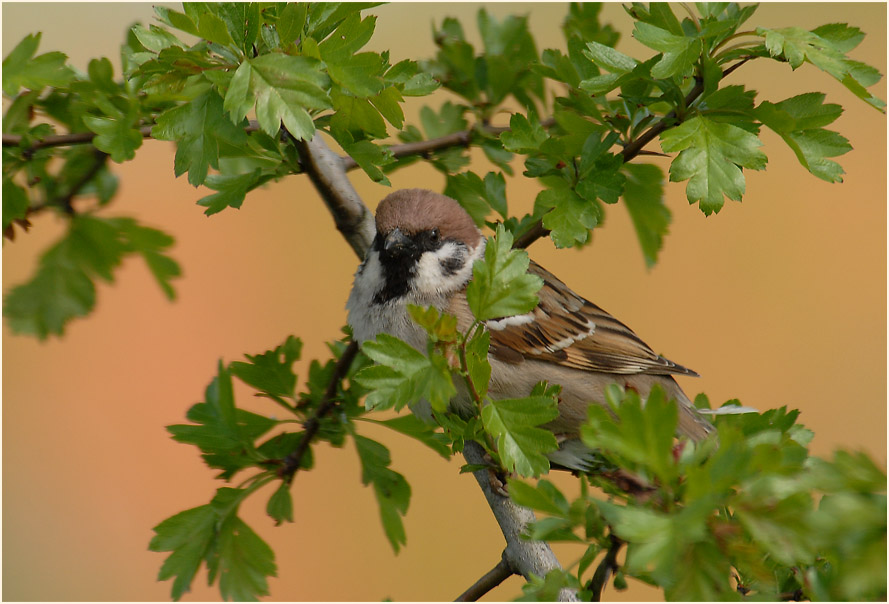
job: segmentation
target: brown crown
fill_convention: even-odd
[[[376,225],[379,233],[386,234],[397,228],[408,235],[414,235],[420,232],[438,228],[443,238],[461,241],[471,248],[475,247],[483,236],[467,212],[453,199],[441,194],[425,189],[403,189],[391,193],[380,202],[376,212]]]

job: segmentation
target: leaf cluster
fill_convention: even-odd
[[[538,56],[525,20],[513,17],[498,22],[481,9],[476,20],[484,48],[477,50],[466,40],[461,23],[449,18],[433,31],[438,49],[435,59],[422,64],[462,101],[443,105],[439,113],[426,107],[420,121],[429,139],[471,128],[473,145],[481,146],[489,160],[509,175],[516,154],[524,159],[524,176],[537,179],[541,187],[533,212],[521,217],[508,217],[498,197],[489,195],[488,179],[462,169],[469,163],[465,152],[452,147],[430,154],[429,160],[447,175],[446,192],[460,201],[480,225],[491,211],[499,213],[518,238],[536,226],[545,229],[558,247],[582,246],[590,241],[591,231],[604,220],[606,206],[623,199],[635,226],[646,263],[653,266],[670,223],[670,213],[663,203],[662,175],[658,166],[629,164],[656,138],[664,152],[672,155],[670,181],[685,182],[688,200],[708,215],[722,209],[726,198],[740,201],[745,191],[744,170],[763,170],[767,162],[759,136],[763,125],[779,134],[810,173],[829,182],[841,182],[843,170],[834,158],[852,149],[845,137],[825,128],[842,113],[838,105],[824,105],[822,93],[804,93],[777,103],[756,100],[756,91],[722,83],[727,75],[752,60],[771,59],[789,63],[795,69],[806,61],[827,72],[880,111],[884,104],[866,90],[881,78],[876,70],[846,56],[864,39],[861,30],[844,24],[825,25],[809,32],[798,28],[741,30],[757,8],[730,3],[700,4],[681,20],[667,3],[634,3],[625,8],[635,23],[633,36],[656,54],[638,59],[616,50],[617,33],[599,23],[596,4],[572,5],[563,27],[566,51],[546,48]],[[509,128],[489,128],[492,118],[509,112]],[[404,141],[421,140],[421,130],[410,125],[401,136]],[[551,117],[542,116],[551,105]],[[518,102],[518,112],[509,103]]]
[[[481,45],[471,45],[459,20],[449,18],[433,28],[436,56],[424,61],[405,60],[391,65],[388,53],[365,50],[377,24],[366,3],[186,3],[181,11],[157,6],[155,24],[133,26],[121,48],[122,74],[115,74],[108,58],[93,59],[84,74],[68,66],[62,52],[37,53],[41,34],[27,35],[3,61],[3,91],[11,99],[4,117],[3,157],[3,229],[9,238],[37,212],[50,209],[70,218],[84,197],[95,197],[98,211],[114,197],[118,185],[108,163],[132,160],[146,136],[176,142],[174,173],[210,190],[198,203],[210,214],[241,206],[252,189],[300,171],[300,144],[320,131],[330,135],[371,179],[388,184],[387,173],[423,159],[445,175],[445,193],[460,201],[479,225],[501,221],[523,245],[546,232],[558,247],[585,246],[611,206],[622,200],[634,223],[646,265],[655,264],[672,217],[664,202],[664,175],[658,166],[632,163],[657,139],[663,152],[672,155],[669,180],[686,183],[687,198],[707,215],[719,211],[727,198],[741,201],[746,189],[744,170],[762,170],[768,163],[759,139],[763,125],[777,133],[809,172],[829,182],[841,182],[843,170],[836,158],[852,149],[846,138],[828,128],[843,112],[818,92],[805,92],[777,102],[757,101],[757,92],[723,82],[729,73],[753,61],[776,60],[797,68],[808,62],[842,83],[856,96],[882,111],[884,104],[867,90],[882,78],[875,69],[848,57],[865,36],[859,29],[838,22],[806,31],[796,27],[743,29],[757,8],[733,3],[700,4],[678,16],[670,5],[633,3],[625,7],[634,24],[633,36],[653,52],[637,59],[617,50],[618,33],[601,22],[598,4],[571,4],[563,24],[564,48],[539,50],[525,16],[497,19],[480,9],[476,21]],[[532,212],[513,217],[506,201],[504,175],[512,175],[518,158],[539,187]],[[452,94],[451,101],[421,108],[419,125],[405,123],[403,105],[407,97],[428,95],[441,86]],[[84,314],[63,309],[75,306],[69,296],[40,310],[39,322],[51,324]],[[423,152],[395,157],[391,146],[380,142],[393,134],[405,143],[429,143]],[[496,169],[483,174],[469,170],[469,147],[480,147]],[[56,272],[51,262],[23,288]]]
[[[3,61],[3,92],[11,99],[3,119],[3,230],[8,239],[15,236],[15,225],[28,228],[32,214],[52,209],[65,218],[102,210],[117,194],[117,180],[108,164],[132,160],[146,137],[176,142],[174,175],[186,175],[189,183],[212,191],[197,202],[210,214],[241,206],[247,194],[264,183],[301,171],[295,142],[312,138],[318,128],[330,134],[374,180],[388,182],[380,167],[392,161],[389,153],[373,141],[388,136],[388,126],[402,129],[404,97],[426,95],[439,85],[410,59],[391,65],[387,53],[362,51],[374,32],[375,18],[360,13],[375,4],[185,3],[183,12],[156,6],[157,25],[134,25],[121,48],[122,73],[116,75],[108,58],[93,59],[84,74],[68,66],[63,52],[38,53],[40,33],[26,36]],[[32,279],[9,294],[10,323],[14,330],[41,336],[60,333],[70,318],[84,315],[93,307],[93,286],[82,279],[90,272],[66,270],[58,260],[62,250],[85,255],[104,253],[86,245],[95,241],[66,239],[58,243]],[[150,262],[167,296],[172,268]],[[150,246],[136,251],[155,259],[156,251]],[[96,198],[96,206],[84,208],[81,198]],[[28,308],[22,308],[22,299],[34,300]],[[62,295],[49,295],[50,286]],[[35,322],[47,327],[27,327]]]
[[[809,455],[808,446],[813,434],[796,422],[799,412],[781,408],[761,413],[727,413],[716,416],[718,437],[698,444],[674,441],[677,407],[655,388],[646,402],[615,385],[606,393],[610,409],[592,406],[582,433],[584,443],[600,452],[602,470],[582,479],[580,496],[571,501],[552,483],[542,479],[535,485],[517,480],[509,481],[510,496],[518,503],[547,514],[528,528],[529,538],[576,543],[584,549],[576,567],[528,584],[525,589],[527,599],[543,599],[554,584],[579,588],[587,599],[602,592],[604,564],[612,564],[614,587],[624,589],[628,577],[662,588],[667,599],[692,601],[805,599],[878,600],[886,598],[886,477],[865,454],[838,451],[830,461]],[[622,564],[606,554],[625,545],[626,555]],[[737,401],[729,401],[722,411],[730,411]],[[703,394],[695,403],[710,406]]]
[[[304,389],[298,390],[293,366],[301,357],[302,341],[292,336],[277,348],[227,364],[219,363],[217,375],[206,389],[204,400],[190,407],[186,417],[190,422],[167,427],[174,440],[198,447],[207,466],[218,471],[217,478],[227,481],[248,473],[239,485],[220,487],[209,504],[189,509],[159,523],[149,547],[152,551],[170,552],[161,569],[159,580],[173,579],[172,596],[177,600],[188,590],[201,564],[206,566],[211,585],[218,577],[220,591],[224,599],[251,600],[268,593],[266,577],[276,575],[273,551],[237,514],[242,501],[267,485],[274,485],[265,509],[276,524],[294,521],[292,488],[294,473],[313,468],[312,446],[322,441],[338,448],[353,441],[361,463],[363,483],[374,488],[386,534],[396,552],[406,542],[402,519],[409,505],[410,489],[403,476],[391,469],[390,453],[384,445],[357,432],[356,421],[365,419],[361,400],[367,392],[352,377],[370,362],[362,355],[348,356],[345,340],[328,344],[333,357],[324,364],[312,360]],[[447,451],[439,435],[411,415],[388,420],[370,420],[422,441],[440,453]],[[246,410],[235,404],[234,377],[255,391],[255,395],[272,402],[284,414],[282,418]],[[296,431],[289,429],[293,425],[303,428]]]

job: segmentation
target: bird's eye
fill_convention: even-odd
[[[440,240],[440,232],[438,228],[433,228],[429,233],[429,238],[432,243],[438,243]]]

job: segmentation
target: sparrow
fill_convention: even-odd
[[[579,441],[579,428],[586,420],[588,405],[605,405],[604,389],[612,382],[637,392],[644,400],[655,384],[662,386],[668,397],[676,400],[679,410],[678,435],[702,441],[715,427],[699,414],[672,376],[679,375],[698,377],[697,373],[657,354],[627,326],[596,305],[574,292],[553,274],[531,260],[528,271],[544,280],[537,305],[531,312],[483,322],[490,335],[489,361],[492,368],[488,394],[495,399],[525,397],[542,380],[562,386],[558,401],[559,417],[544,426],[555,434],[561,448],[548,456],[553,464],[570,470],[585,471],[592,452]],[[465,294],[475,261],[483,258],[486,239],[467,212],[453,199],[428,189],[406,189],[393,192],[380,202],[375,217],[377,234],[356,273],[346,308],[354,339],[361,344],[384,332],[400,339],[426,354],[427,333],[411,319],[406,305],[431,306],[457,317],[457,328],[464,332],[474,322]],[[450,402],[450,409],[462,415],[471,414],[474,406],[467,392],[458,388],[458,395]],[[410,409],[421,418],[431,420],[431,408],[423,400]]]

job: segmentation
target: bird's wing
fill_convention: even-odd
[[[695,372],[664,358],[656,353],[625,325],[597,306],[575,293],[553,275],[532,261],[528,271],[543,278],[544,284],[539,293],[540,303],[529,313],[485,322],[491,334],[490,352],[500,361],[518,364],[524,359],[541,360],[583,370],[620,374],[679,374],[697,376]]]

